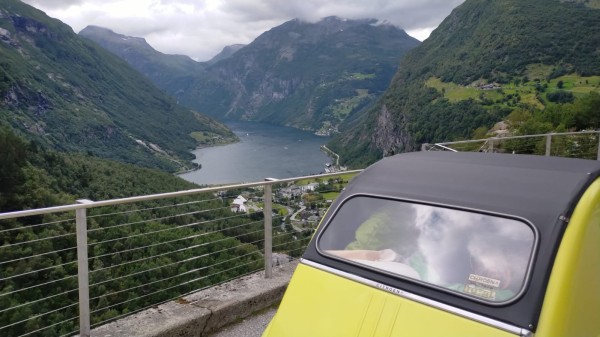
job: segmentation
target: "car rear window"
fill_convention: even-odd
[[[373,197],[359,196],[345,201],[326,225],[317,242],[319,253],[369,269],[409,279],[482,301],[493,303],[508,302],[520,294],[526,282],[536,239],[534,230],[526,222],[506,217],[436,206]]]

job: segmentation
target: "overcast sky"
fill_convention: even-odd
[[[420,40],[425,39],[455,7],[461,4],[464,0],[22,0],[71,26],[76,33],[89,25],[103,26],[123,35],[145,38],[152,47],[164,53],[187,55],[199,61],[207,61],[221,51],[224,46],[235,44],[248,44],[262,33],[287,21],[296,18],[314,22],[324,17],[333,15],[345,18],[374,18],[388,21],[405,30],[412,36]]]

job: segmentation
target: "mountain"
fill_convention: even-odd
[[[212,64],[204,62],[205,70],[180,77],[166,86],[159,78],[150,76],[152,81],[177,98],[182,104],[217,118],[260,121],[327,133],[336,129],[341,122],[375,101],[387,87],[404,53],[421,43],[395,26],[380,23],[375,20],[347,20],[334,17],[328,17],[316,23],[291,20],[262,34],[250,44],[242,48],[229,57]],[[122,56],[124,50],[132,47],[114,45],[106,48],[110,50],[121,49],[115,53]],[[134,67],[141,69],[136,60],[130,60]],[[86,33],[92,40],[97,38]]]
[[[391,153],[418,150],[419,144],[470,138],[483,129],[483,133],[498,121],[515,119],[515,115],[526,116],[535,122],[529,123],[529,132],[543,133],[555,129],[573,129],[584,127],[586,122],[576,123],[582,110],[577,107],[578,101],[594,104],[600,85],[600,14],[598,2],[586,1],[531,0],[467,0],[456,8],[422,44],[407,54],[383,98],[363,118],[342,125],[342,134],[329,144],[349,165],[363,166]]]
[[[207,63],[211,65],[216,63],[224,59],[226,59],[230,57],[239,50],[246,46],[247,45],[241,44],[236,44],[224,47],[222,51],[210,60]]]
[[[203,143],[208,144],[235,138],[232,132],[214,120],[176,104],[175,100],[165,94],[125,62],[94,43],[75,34],[70,27],[34,8],[16,0],[3,0],[0,6],[0,98],[0,124],[8,125],[30,140],[41,146],[65,152],[76,152],[172,171],[182,167],[190,167],[193,157],[188,151]]]
[[[145,39],[136,37],[131,37],[116,33],[109,29],[96,26],[88,26],[78,33],[81,36],[94,41],[104,48],[115,54],[124,60],[141,73],[152,80],[159,87],[170,86],[174,80],[187,76],[191,73],[199,73],[206,67],[201,63],[197,62],[187,56],[179,55],[169,55],[158,52],[147,43]]]

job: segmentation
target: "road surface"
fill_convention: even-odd
[[[257,314],[249,317],[237,323],[227,326],[216,333],[208,336],[211,337],[260,337],[277,310],[276,308],[271,308]]]

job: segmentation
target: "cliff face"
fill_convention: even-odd
[[[381,150],[383,157],[402,152],[410,152],[415,150],[409,134],[404,131],[405,121],[395,121],[393,113],[389,110],[387,106],[383,105],[376,119],[375,129],[378,131],[372,134],[370,142],[374,144],[376,148]],[[401,114],[400,118],[405,119]]]

